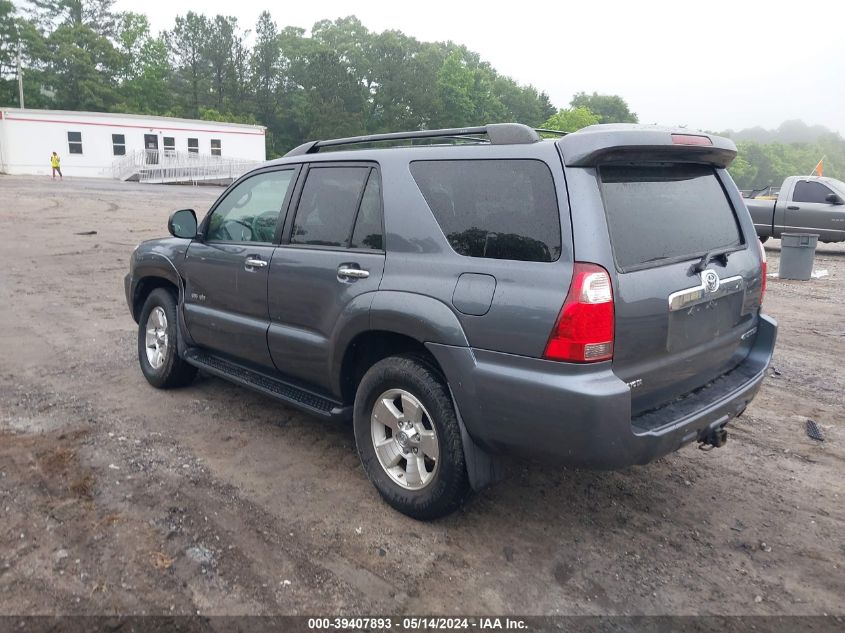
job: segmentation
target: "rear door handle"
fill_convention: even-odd
[[[355,268],[347,266],[342,266],[338,268],[337,275],[339,279],[363,279],[369,277],[369,271],[358,268]]]
[[[268,262],[256,257],[248,256],[245,260],[245,268],[263,268],[267,266]]]
[[[800,208],[799,206],[795,206],[789,205],[791,206],[787,206],[787,210],[790,210],[795,211],[800,210]]]

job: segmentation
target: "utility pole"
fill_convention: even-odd
[[[20,39],[18,39],[17,71],[18,86],[19,92],[19,104],[21,109],[24,109],[23,75],[22,71],[21,62],[21,46]]]

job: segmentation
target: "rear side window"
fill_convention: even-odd
[[[350,248],[357,248],[383,250],[383,215],[381,199],[381,186],[378,172],[374,168],[370,174],[361,202],[350,244]]]
[[[561,236],[558,206],[551,172],[544,162],[534,160],[455,160],[451,161],[416,161],[411,163],[410,170],[421,192],[452,248],[461,255],[486,258],[544,262],[557,261],[561,251]]]
[[[347,247],[353,224],[366,181],[370,172],[370,167],[320,167],[310,169],[301,196],[290,240],[291,244],[300,244]]]
[[[710,250],[738,246],[743,242],[735,214],[713,168],[705,165],[689,164],[661,164],[659,165],[613,166],[605,165],[600,168],[600,176],[611,241],[617,264],[624,271],[661,261],[701,255]]]
[[[796,183],[793,195],[793,202],[820,203],[827,203],[826,197],[834,192],[821,183],[809,181],[800,181]]]

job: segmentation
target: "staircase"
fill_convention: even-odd
[[[258,164],[259,161],[240,159],[187,152],[148,150],[136,150],[114,161],[112,168],[112,174],[115,179],[154,184],[214,184],[227,185]]]

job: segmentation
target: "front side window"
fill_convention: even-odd
[[[112,134],[113,155],[118,156],[125,155],[126,152],[125,147],[125,135],[121,134]]]
[[[187,143],[189,153],[198,153],[199,151],[198,138],[188,138]]]
[[[257,242],[268,243],[273,241],[282,206],[293,176],[294,170],[285,170],[261,173],[244,180],[227,193],[225,198],[216,207],[209,220],[206,240],[211,241],[242,242]]]
[[[821,183],[812,181],[800,181],[796,183],[793,198],[793,202],[818,203],[828,204],[826,197],[834,192],[829,188]]]
[[[68,150],[70,154],[83,154],[82,143],[82,139],[81,132],[67,132],[68,146]]]
[[[557,261],[561,252],[561,232],[558,206],[551,172],[544,162],[536,160],[446,160],[446,161],[412,161],[410,168],[412,175],[450,245],[460,255],[485,258],[545,262]]]
[[[290,240],[293,244],[347,247],[363,190],[371,169],[367,167],[312,167],[309,172],[301,196]]]
[[[222,147],[221,146],[221,139],[211,139],[210,145],[211,149],[211,154],[216,156],[220,156]]]

